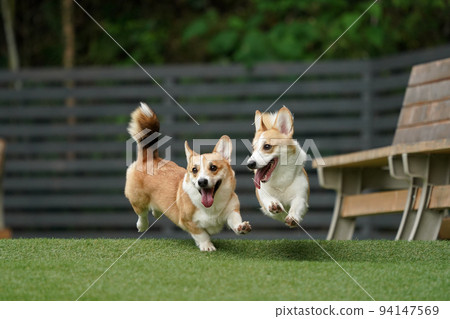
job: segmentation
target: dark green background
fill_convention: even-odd
[[[252,63],[260,61],[314,60],[374,1],[324,0],[286,0],[282,1],[262,0],[244,1],[233,0],[119,1],[79,0],[80,4],[110,32],[140,63],[149,64],[198,62],[237,62]],[[374,57],[404,51],[440,45],[450,41],[450,0],[380,0],[369,11],[339,42],[323,59]],[[22,67],[49,66],[61,65],[63,44],[61,25],[61,2],[52,0],[39,1],[15,1],[15,28]],[[76,40],[76,65],[121,65],[133,63],[89,18],[79,7],[74,5],[74,17]],[[5,37],[0,36],[0,67],[7,68]]]

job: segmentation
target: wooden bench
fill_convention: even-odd
[[[413,66],[393,142],[391,146],[324,158],[324,165],[319,166],[317,161],[313,161],[313,167],[317,168],[320,185],[325,188],[333,189],[337,192],[332,220],[327,239],[351,239],[354,231],[356,217],[388,213],[403,213],[396,239],[418,240],[433,240],[437,238],[445,212],[450,206],[450,58],[429,63]],[[444,228],[439,237],[446,237]]]
[[[9,229],[5,228],[4,218],[3,201],[3,188],[2,186],[4,165],[5,151],[5,146],[6,144],[4,140],[0,139],[0,239],[6,238],[10,238],[11,236],[11,232]]]

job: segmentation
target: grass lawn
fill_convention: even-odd
[[[262,241],[240,240],[213,240],[219,251],[208,253],[200,252],[194,245],[192,240],[169,240],[141,239],[80,299],[85,300],[369,300],[368,296],[311,240],[284,240]],[[56,239],[15,239],[0,241],[0,300],[75,300],[135,240],[129,239],[112,240],[100,239],[78,240]],[[365,241],[318,241],[376,300],[450,300],[450,241],[422,242]]]

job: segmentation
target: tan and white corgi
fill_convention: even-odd
[[[146,138],[155,132],[159,132],[159,122],[157,116],[144,102],[132,113],[128,131],[138,144],[138,156],[136,161],[128,167],[125,193],[138,217],[137,228],[140,233],[147,230],[149,226],[148,215],[149,209],[157,219],[164,213],[172,222],[191,234],[201,251],[212,251],[216,250],[210,239],[210,235],[220,232],[225,223],[237,234],[245,234],[252,230],[248,221],[243,222],[240,213],[240,204],[237,196],[234,191],[236,184],[235,175],[230,165],[232,146],[229,136],[222,136],[216,145],[212,153],[200,155],[191,150],[187,142],[185,142],[185,151],[188,165],[187,170],[170,161],[165,160],[159,157],[154,141],[147,144],[143,143]]]
[[[253,142],[253,152],[247,163],[248,168],[255,170],[254,182],[256,189],[256,195],[261,206],[261,210],[270,217],[282,221],[290,227],[296,227],[302,220],[308,209],[309,191],[309,180],[303,165],[307,157],[306,153],[302,150],[297,141],[293,139],[293,117],[288,108],[283,107],[276,114],[255,112],[255,120],[256,133]]]

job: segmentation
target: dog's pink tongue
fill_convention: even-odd
[[[259,189],[260,189],[260,185],[261,181],[264,176],[265,172],[263,169],[258,169],[255,174],[254,181],[255,187]]]
[[[212,206],[214,201],[213,195],[214,189],[212,188],[208,189],[202,188],[201,191],[201,200],[203,205],[208,208]]]

